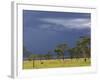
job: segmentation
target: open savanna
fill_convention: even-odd
[[[46,68],[50,68],[63,67],[77,67],[86,66],[90,66],[91,65],[91,61],[89,57],[85,62],[84,59],[85,58],[82,58],[78,59],[66,59],[63,61],[62,59],[58,59],[46,60],[33,60],[35,61],[31,60],[32,61],[28,60],[23,61],[23,69],[33,69]]]

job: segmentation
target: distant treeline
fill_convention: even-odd
[[[68,59],[78,58],[76,59],[80,58],[84,58],[86,62],[86,58],[90,58],[91,56],[90,52],[91,53],[90,51],[92,50],[90,50],[91,48],[90,42],[91,44],[90,39],[90,37],[88,36],[82,36],[79,38],[80,39],[76,41],[76,43],[75,47],[70,48],[67,43],[62,43],[57,45],[54,49],[50,51],[50,50],[45,54],[39,54],[31,53],[27,50],[25,46],[23,48],[23,53],[24,53],[27,53],[26,57],[27,55],[27,57],[23,59],[26,60],[42,60],[57,59],[62,59],[63,60],[67,58],[67,59],[70,58]],[[54,56],[52,53],[52,52],[56,54]],[[66,56],[66,54],[69,54],[69,56]],[[23,58],[24,56],[24,54],[23,54]]]

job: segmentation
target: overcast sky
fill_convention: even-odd
[[[44,54],[51,50],[53,51],[55,47],[59,44],[63,43],[67,43],[70,47],[74,47],[75,46],[75,42],[79,39],[80,36],[89,35],[90,35],[91,19],[91,14],[87,13],[76,13],[72,12],[74,13],[68,12],[57,12],[41,11],[35,11],[27,10],[23,10],[23,26],[24,30],[23,28],[24,38],[23,36],[24,40],[24,45],[27,49],[28,50],[33,53],[38,54]]]

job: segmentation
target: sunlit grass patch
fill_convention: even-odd
[[[81,59],[66,59],[63,61],[62,59],[58,59],[46,60],[34,60],[34,63],[33,60],[29,61],[30,60],[24,61],[23,62],[23,69],[33,69],[46,68],[50,68],[63,67],[77,67],[86,66],[90,66],[91,64],[91,63],[90,59],[87,59],[85,63],[84,58],[79,58]]]

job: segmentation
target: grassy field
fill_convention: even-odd
[[[38,60],[34,60],[34,61],[35,62],[31,61],[26,60],[28,61],[23,61],[23,69],[33,69],[46,68],[50,68],[63,67],[76,67],[80,66],[78,67],[85,66],[90,66],[91,64],[91,63],[90,59],[87,59],[86,63],[83,58],[79,58],[81,59],[66,59],[63,61],[62,59],[50,60],[40,60],[42,61]]]

